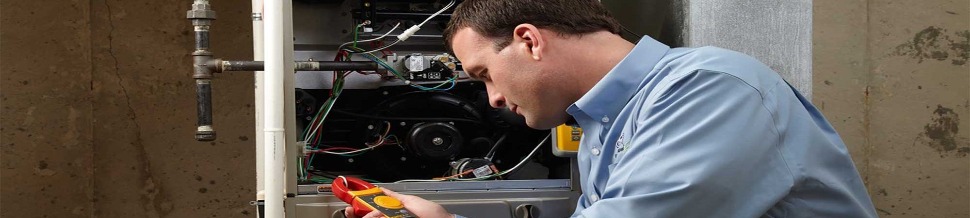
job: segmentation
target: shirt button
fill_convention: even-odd
[[[610,121],[611,120],[607,117],[605,116],[600,120],[605,123]]]
[[[598,156],[600,154],[600,150],[597,148],[593,148],[592,147],[591,152],[594,156]]]
[[[599,200],[599,196],[597,194],[593,193],[589,196],[590,203],[594,203]]]

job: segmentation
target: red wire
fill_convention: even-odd
[[[331,148],[327,148],[318,150],[319,151],[326,151],[343,150],[352,151],[359,150],[357,149],[346,147],[329,147]]]

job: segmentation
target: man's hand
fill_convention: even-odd
[[[420,218],[453,218],[454,216],[438,204],[421,198],[416,196],[400,194],[387,189],[381,188],[385,195],[398,199],[404,206],[412,214]],[[383,215],[378,211],[373,211],[361,218],[379,218]],[[357,218],[353,213],[353,209],[350,207],[345,208],[345,216],[349,218]]]

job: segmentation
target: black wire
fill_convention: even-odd
[[[474,123],[483,125],[484,123],[480,121],[470,119],[460,118],[433,117],[426,118],[414,117],[387,117],[367,115],[354,113],[346,111],[335,109],[330,109],[334,112],[341,114],[348,115],[354,117],[373,120],[384,120],[407,121],[431,121],[446,122],[453,121]]]

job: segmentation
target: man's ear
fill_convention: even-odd
[[[531,24],[520,24],[513,29],[513,48],[517,51],[525,52],[527,55],[531,56],[533,60],[538,61],[542,59],[545,46],[545,41],[538,28]]]

